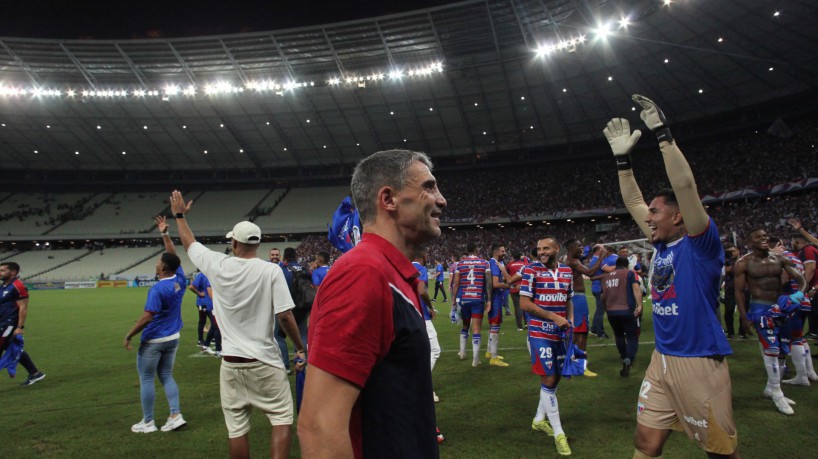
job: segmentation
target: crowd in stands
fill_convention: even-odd
[[[499,166],[493,169],[435,172],[448,205],[443,214],[443,236],[430,247],[430,256],[448,260],[459,255],[468,241],[477,241],[485,254],[493,243],[502,242],[511,250],[518,249],[526,252],[542,234],[553,234],[559,239],[578,238],[588,242],[607,242],[637,239],[643,237],[634,223],[626,214],[613,215],[614,208],[623,209],[613,160],[606,156],[595,159],[581,159],[540,164],[533,166]],[[750,131],[745,135],[719,140],[680,140],[680,145],[693,170],[701,196],[755,187],[766,186],[818,176],[818,168],[814,167],[818,153],[818,120],[808,119],[793,124],[791,128],[778,121],[770,131]],[[723,238],[731,240],[735,231],[739,244],[750,227],[762,225],[773,235],[787,236],[790,232],[785,219],[795,216],[805,222],[818,222],[818,198],[814,191],[807,190],[792,194],[750,198],[709,204],[708,211],[718,225]],[[53,194],[43,193],[41,197],[0,214],[0,222],[15,219],[35,218],[43,225],[56,225],[67,220],[83,218],[101,204],[115,205],[117,213],[123,209],[115,194],[102,201],[92,201],[95,195],[88,193],[72,203],[59,203]],[[634,170],[645,196],[649,197],[668,185],[656,171],[664,169],[661,154],[649,138],[641,140],[642,148],[634,152]],[[298,250],[300,260],[308,262],[320,251],[328,251],[334,261],[341,253],[329,245],[325,234],[304,236]],[[564,219],[571,211],[597,209],[600,214],[595,221],[584,219],[569,222]],[[449,229],[446,223],[474,223],[493,219],[511,221],[504,225],[494,222],[478,227]],[[149,240],[126,240],[128,246],[144,246],[156,243]],[[534,217],[562,214],[562,218],[549,218],[549,225]],[[614,223],[604,232],[596,232],[599,223]],[[123,228],[121,235],[134,232]],[[608,147],[600,140],[601,149]]]
[[[551,215],[578,210],[623,207],[618,190],[618,180],[613,160],[607,157],[600,159],[581,159],[529,166],[496,168],[492,170],[445,172],[436,173],[440,187],[449,205],[442,219],[450,222],[471,220],[479,222],[496,218],[517,220],[534,215]],[[680,145],[693,170],[700,194],[705,195],[776,184],[818,176],[815,164],[818,153],[818,120],[805,120],[784,131],[778,130],[776,136],[760,130],[742,137],[718,141],[680,141]],[[668,185],[663,174],[654,173],[665,168],[658,148],[647,146],[654,139],[643,139],[644,148],[633,153],[634,172],[643,188],[643,195],[650,196]],[[607,145],[600,141],[600,150],[607,150]],[[649,177],[662,177],[662,180],[644,180]]]

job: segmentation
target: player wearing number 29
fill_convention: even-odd
[[[523,268],[520,290],[520,303],[528,318],[528,331],[532,365],[532,371],[541,377],[541,385],[540,398],[536,415],[532,423],[532,429],[544,432],[555,437],[556,451],[561,455],[570,455],[571,451],[561,425],[556,391],[561,375],[566,352],[563,331],[573,326],[573,278],[572,269],[568,266],[557,262],[557,255],[560,249],[560,243],[553,237],[547,236],[537,242],[537,252],[539,260]]]
[[[636,182],[631,164],[630,152],[642,134],[638,129],[631,133],[628,120],[619,118],[612,119],[603,131],[612,149],[617,164],[620,188],[624,203],[637,224],[657,250],[652,262],[651,291],[656,347],[645,375],[638,401],[634,459],[661,457],[664,444],[672,430],[683,431],[713,458],[738,458],[736,428],[733,420],[731,383],[726,356],[732,353],[718,319],[718,299],[720,275],[725,256],[716,226],[702,205],[691,169],[673,139],[664,115],[654,102],[640,95],[634,95],[632,100],[642,107],[641,118],[656,135],[672,190],[661,190],[650,204],[646,203]]]

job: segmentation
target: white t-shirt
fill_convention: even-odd
[[[280,266],[257,258],[247,259],[234,257],[210,250],[197,241],[189,246],[187,253],[194,265],[201,270],[210,281],[212,287],[214,312],[222,337],[222,351],[224,355],[256,359],[272,366],[284,368],[280,350],[274,338],[274,315],[295,308],[286,281]]]

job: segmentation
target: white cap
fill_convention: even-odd
[[[259,227],[250,221],[243,221],[236,224],[231,232],[227,233],[226,237],[231,238],[239,242],[247,244],[259,244],[261,237],[261,231]]]

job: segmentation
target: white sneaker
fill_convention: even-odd
[[[814,372],[807,374],[808,381],[818,381],[818,374],[817,374]]]
[[[437,403],[440,401],[438,396],[437,396],[435,392],[433,392],[433,400],[436,404]]]
[[[177,417],[169,417],[165,425],[161,427],[161,431],[166,432],[176,430],[187,424],[180,412]]]
[[[209,347],[203,347],[203,352],[204,352],[210,355],[215,355],[216,353],[214,350]]]
[[[131,431],[135,433],[149,433],[154,432],[158,430],[153,420],[146,423],[143,418],[139,423],[132,425]]]
[[[773,398],[773,393],[771,389],[767,387],[764,391],[764,397],[769,398]],[[782,396],[786,402],[790,405],[796,405],[796,402],[786,397],[782,395]]]
[[[477,360],[479,361],[473,361],[472,364],[473,367],[478,367],[481,363],[481,361]]]
[[[806,377],[802,377],[800,378],[796,376],[795,378],[780,381],[782,384],[797,385],[806,386],[810,386],[810,380]]]
[[[783,395],[776,397],[772,399],[777,409],[782,413],[788,415],[793,415],[794,411]]]
[[[458,352],[458,356],[460,360],[465,360],[465,356],[466,356],[465,352]]]
[[[213,355],[217,358],[221,358],[222,357],[222,353],[220,351],[216,351]]]

